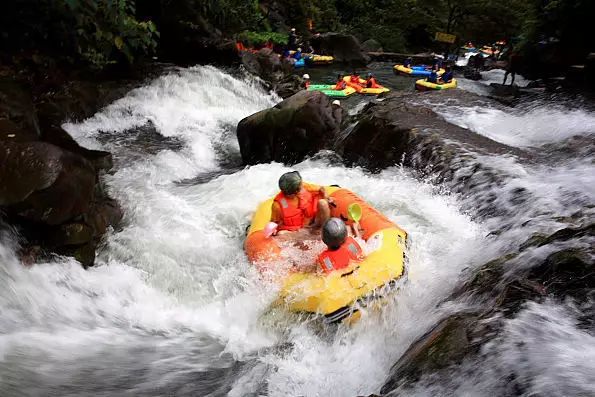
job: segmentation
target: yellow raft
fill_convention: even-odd
[[[420,91],[436,90],[440,90],[456,88],[457,86],[457,80],[453,78],[450,83],[437,84],[429,82],[424,79],[417,80],[416,83],[416,89]]]
[[[283,285],[280,292],[279,303],[285,305],[290,311],[323,314],[327,322],[337,322],[349,317],[376,299],[383,297],[386,292],[390,291],[405,274],[405,250],[407,233],[351,191],[333,186],[324,187],[334,200],[335,205],[331,209],[331,216],[348,219],[347,209],[351,203],[358,203],[362,209],[362,216],[359,223],[363,231],[362,236],[368,247],[375,247],[361,262],[353,263],[346,268],[334,271],[327,275],[320,272],[295,272],[287,274],[282,281]],[[272,198],[260,204],[253,217],[245,244],[246,253],[250,261],[260,269],[274,270],[274,264],[281,256],[281,249],[274,238],[265,238],[264,229],[271,218],[271,207],[273,202]]]
[[[342,79],[347,83],[348,86],[352,88],[357,92],[361,94],[368,95],[376,95],[390,91],[390,89],[383,86],[381,86],[374,88],[369,88],[365,87],[366,80],[359,78],[359,84],[351,83],[350,76],[346,76]]]
[[[424,68],[417,67],[409,68],[404,66],[400,64],[398,64],[393,67],[394,73],[401,75],[415,77],[427,77],[431,75],[431,70]],[[445,73],[445,69],[441,68],[437,71],[438,76]]]

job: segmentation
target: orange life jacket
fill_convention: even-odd
[[[357,242],[352,237],[348,237],[339,249],[332,251],[328,249],[319,255],[318,261],[324,272],[328,274],[334,270],[342,269],[348,266],[350,261],[360,259],[363,253],[361,248]]]
[[[343,80],[339,81],[338,81],[335,86],[335,90],[341,90],[345,89],[347,85],[345,81]]]
[[[308,89],[310,85],[310,81],[309,80],[305,80],[307,81],[304,81],[304,85],[306,89]]]
[[[298,200],[298,204],[297,206],[281,192],[275,197],[274,201],[278,203],[281,209],[282,215],[282,224],[277,230],[284,230],[295,231],[305,227],[305,218],[314,216],[315,212],[313,209],[313,198],[311,193],[302,188],[300,192],[297,194]]]
[[[376,78],[370,77],[366,82],[366,87],[369,88],[378,88],[380,87],[377,83],[375,79]]]

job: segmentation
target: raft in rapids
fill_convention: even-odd
[[[359,222],[368,252],[365,258],[360,262],[351,263],[348,267],[326,274],[319,272],[293,271],[283,276],[279,302],[293,312],[303,312],[324,315],[326,322],[338,322],[356,314],[360,308],[383,296],[397,285],[398,281],[406,274],[405,259],[405,252],[407,233],[361,198],[349,190],[333,186],[326,186],[326,191],[334,200],[335,205],[331,207],[331,216],[348,220],[348,206],[354,203],[359,204],[362,210],[362,216]],[[274,272],[283,257],[282,249],[276,237],[267,238],[264,232],[265,226],[270,222],[273,197],[259,205],[254,215],[245,243],[245,250],[249,260],[262,271],[266,270]]]

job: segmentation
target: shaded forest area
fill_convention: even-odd
[[[433,40],[435,32],[445,32],[457,35],[459,45],[470,40],[477,44],[488,43],[503,39],[512,43],[524,55],[528,65],[554,73],[574,63],[583,63],[587,54],[594,50],[589,27],[595,11],[595,2],[591,0],[302,0],[150,0],[139,2],[132,0],[17,0],[3,3],[0,15],[2,33],[0,38],[1,60],[3,64],[31,63],[41,65],[88,67],[94,71],[126,66],[155,55],[163,60],[200,62],[211,48],[221,48],[238,38],[269,39],[282,43],[289,27],[295,27],[300,35],[306,37],[315,32],[335,31],[353,34],[362,42],[373,38],[385,51],[412,52],[444,49]]]

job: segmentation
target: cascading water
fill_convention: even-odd
[[[365,312],[360,323],[326,334],[292,317],[267,310],[275,297],[275,287],[261,280],[243,255],[244,233],[256,204],[275,193],[278,176],[289,169],[279,164],[267,164],[241,169],[234,128],[239,120],[280,100],[247,78],[237,79],[211,66],[175,70],[132,92],[84,122],[64,126],[82,145],[113,152],[116,172],[104,177],[113,197],[117,197],[125,211],[124,228],[108,235],[95,267],[85,271],[74,260],[61,258],[25,269],[15,256],[15,238],[5,232],[0,243],[0,385],[1,395],[109,396],[113,395],[352,396],[379,392],[393,364],[413,342],[456,304],[436,306],[453,291],[463,269],[476,267],[499,255],[501,247],[523,232],[517,224],[500,238],[486,237],[498,219],[479,224],[468,215],[469,198],[454,196],[416,177],[413,172],[397,167],[372,175],[358,168],[347,168],[324,156],[296,165],[306,180],[322,184],[339,184],[356,191],[411,234],[409,280],[380,311]],[[508,172],[522,170],[526,173],[501,188],[504,195],[516,183],[540,192],[541,201],[531,207],[551,212],[566,210],[569,203],[556,201],[578,190],[593,203],[592,185],[588,185],[589,164],[544,166],[542,175],[504,158],[500,164]],[[487,347],[501,367],[515,355],[516,341],[527,337],[520,324],[540,315],[541,305],[533,305],[510,322],[501,344]],[[592,335],[574,326],[572,314],[557,306],[544,315],[553,327],[559,327],[558,340],[568,334],[572,340],[591,341]],[[566,185],[575,189],[553,197],[545,190],[553,171],[561,182],[567,174],[582,175],[584,186]],[[562,365],[545,380],[561,387],[565,371],[588,372],[595,360],[584,361],[576,354],[570,369]],[[429,385],[422,380],[415,392],[421,395],[446,394],[453,388],[466,389],[464,379],[452,385]],[[484,377],[481,389],[469,384],[468,395],[490,395],[500,385]],[[534,345],[524,351],[525,366],[541,359]],[[545,351],[550,362],[565,347],[561,343]],[[535,121],[535,142],[552,141],[539,136],[539,123]],[[443,110],[456,118],[456,106]],[[590,380],[584,378],[581,390],[588,390]],[[559,316],[567,320],[563,325],[555,322]],[[529,378],[535,368],[525,369]]]

